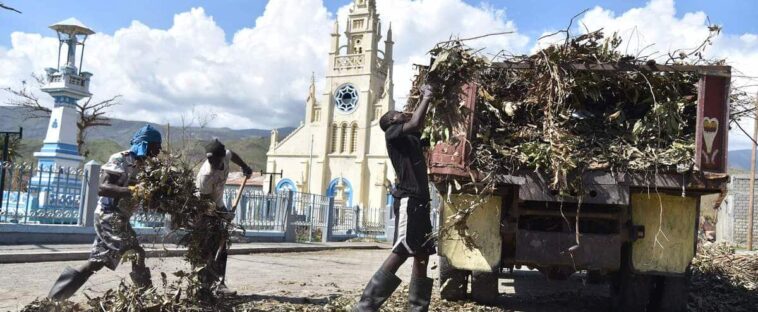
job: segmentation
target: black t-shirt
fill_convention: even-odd
[[[385,132],[387,151],[399,181],[393,194],[396,198],[413,197],[424,200],[429,200],[430,196],[429,192],[426,162],[423,154],[420,133],[403,133],[403,124],[393,124]]]

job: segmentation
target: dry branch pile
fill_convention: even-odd
[[[753,311],[758,305],[758,254],[736,254],[734,246],[722,244],[699,245],[697,256],[693,259],[692,268],[691,287],[689,309],[693,311]]]
[[[461,129],[466,117],[473,113],[475,127],[471,141],[472,153],[471,168],[481,173],[491,181],[498,176],[525,169],[543,172],[551,177],[551,186],[560,191],[575,191],[579,187],[571,177],[586,170],[607,170],[617,172],[689,171],[693,165],[698,73],[684,72],[616,71],[585,71],[573,69],[569,64],[615,64],[619,66],[653,64],[654,60],[618,53],[622,41],[617,35],[607,37],[597,31],[569,39],[563,44],[550,46],[530,56],[496,60],[511,64],[528,64],[532,69],[515,69],[496,66],[459,41],[451,41],[440,44],[430,51],[434,61],[430,67],[422,69],[414,84],[408,105],[411,110],[417,103],[419,85],[427,83],[433,87],[434,93],[424,134],[432,142],[455,140],[455,129]],[[465,84],[472,82],[478,85],[477,103],[473,112],[462,106],[460,91]],[[680,64],[693,64],[686,59],[676,62]]]
[[[185,233],[180,243],[189,249],[184,258],[195,268],[202,268],[214,257],[216,251],[209,247],[221,241],[225,241],[229,238],[228,223],[224,219],[222,214],[217,213],[214,202],[210,199],[197,197],[198,192],[195,183],[195,175],[191,167],[181,157],[173,155],[166,155],[146,160],[144,167],[137,175],[138,182],[136,195],[132,197],[130,201],[122,201],[120,205],[135,206],[140,206],[147,212],[155,212],[167,215],[170,219],[171,227]]]
[[[201,279],[213,280],[209,275],[207,268],[216,255],[219,242],[228,242],[234,225],[224,219],[224,215],[217,213],[214,201],[198,197],[192,168],[181,157],[173,155],[163,155],[147,160],[137,176],[137,190],[131,199],[119,201],[121,211],[129,211],[141,206],[144,212],[166,214],[170,219],[172,228],[182,232],[180,243],[188,248],[184,258],[191,266],[190,272],[180,271],[171,273],[179,279],[169,284],[166,274],[161,272],[162,286],[144,290],[122,282],[118,288],[109,290],[100,297],[89,298],[88,305],[98,311],[202,311],[211,310],[220,303],[213,295],[213,289],[217,286],[215,282],[201,283]],[[48,300],[38,300],[27,306],[27,311],[39,311],[56,307],[62,307],[61,311],[84,311],[81,306],[67,302],[55,303]]]

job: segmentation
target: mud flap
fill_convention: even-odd
[[[446,195],[443,199],[440,229],[448,229],[451,223],[449,219],[462,209],[468,209],[473,202],[482,202],[469,216],[466,223],[468,227],[467,233],[473,240],[476,248],[470,248],[465,245],[462,239],[455,230],[451,228],[447,231],[441,231],[438,242],[439,246],[439,254],[446,257],[450,264],[457,269],[484,272],[490,272],[499,267],[501,256],[501,249],[502,241],[500,231],[501,209],[502,198],[498,196],[490,196],[483,199],[476,195],[462,194],[451,194],[449,200]]]
[[[632,264],[634,271],[641,273],[657,273],[684,274],[695,254],[696,233],[699,202],[698,197],[685,197],[653,192],[648,193],[635,193],[631,195],[632,222],[635,226],[644,226],[645,231],[644,238],[639,238],[632,244]]]

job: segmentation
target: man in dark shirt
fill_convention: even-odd
[[[380,307],[399,285],[401,281],[395,274],[401,265],[410,257],[414,257],[409,293],[409,311],[428,311],[432,289],[433,279],[427,277],[427,268],[429,256],[435,254],[434,242],[431,237],[432,231],[430,216],[430,198],[426,163],[422,149],[421,132],[432,92],[430,86],[422,86],[422,101],[412,115],[395,111],[389,111],[380,118],[380,126],[385,133],[387,150],[398,180],[396,188],[393,192],[395,220],[395,239],[392,252],[377,272],[371,278],[354,310],[359,311],[378,311]]]

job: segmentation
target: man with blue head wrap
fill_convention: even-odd
[[[130,277],[135,285],[144,289],[152,286],[149,269],[145,265],[145,251],[139,244],[135,232],[129,223],[134,207],[119,206],[120,199],[130,198],[135,190],[137,173],[143,168],[145,158],[157,156],[160,152],[162,140],[161,135],[154,127],[147,125],[138,130],[132,137],[130,149],[112,155],[107,163],[102,166],[100,173],[100,184],[98,190],[99,199],[95,214],[95,222],[94,226],[96,234],[95,241],[87,263],[77,268],[67,267],[57,280],[48,294],[49,298],[59,300],[66,299],[72,296],[87,280],[95,272],[105,267],[115,270],[119,263],[123,254],[128,251],[136,251],[137,259],[132,261],[132,270]]]
[[[134,134],[130,142],[131,146],[130,151],[135,157],[142,158],[148,156],[156,156],[160,149],[160,145],[162,141],[161,135],[155,128],[150,125],[146,125],[134,133]],[[151,152],[157,153],[153,155],[149,155]]]

